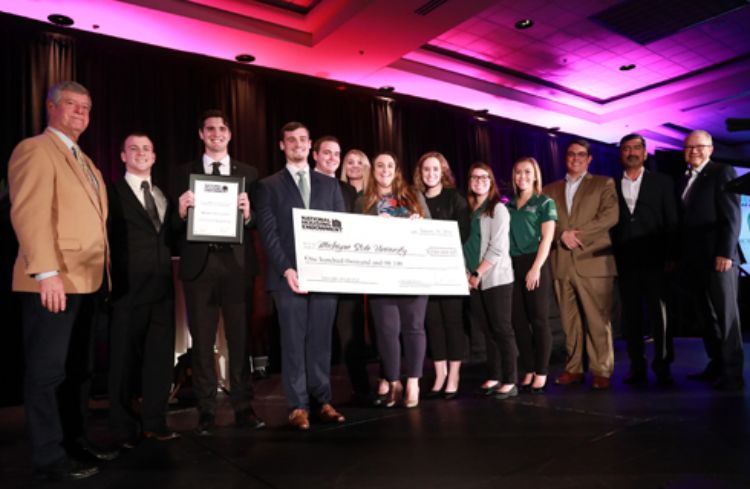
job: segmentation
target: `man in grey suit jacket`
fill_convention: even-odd
[[[739,254],[738,243],[740,228],[740,196],[725,191],[725,184],[737,177],[733,167],[710,161],[714,149],[711,135],[705,131],[698,130],[690,133],[684,143],[684,152],[688,167],[686,174],[687,181],[681,193],[681,207],[682,215],[680,239],[681,246],[680,269],[685,283],[689,284],[702,314],[704,343],[710,362],[703,372],[689,375],[690,380],[712,381],[715,388],[728,391],[742,390],[744,385],[743,372],[744,355],[737,299]]]
[[[567,174],[565,179],[548,185],[542,192],[555,200],[559,217],[551,254],[551,265],[566,343],[568,357],[564,373],[556,380],[557,384],[564,385],[583,382],[584,350],[588,358],[588,366],[593,375],[592,389],[607,389],[614,366],[611,319],[613,285],[616,269],[609,232],[618,221],[618,205],[614,182],[611,178],[593,175],[587,171],[592,159],[589,142],[575,139],[568,147],[566,155]]]
[[[290,410],[289,422],[295,429],[309,430],[309,413],[312,407],[316,410],[318,418],[324,422],[344,422],[344,417],[331,406],[330,365],[332,327],[336,311],[336,295],[309,293],[300,289],[297,277],[292,209],[303,208],[343,212],[346,208],[336,179],[311,171],[307,160],[311,145],[308,128],[297,122],[289,122],[281,129],[280,148],[286,156],[286,168],[260,181],[255,199],[258,227],[268,259],[269,267],[266,283],[276,306],[281,335],[282,365],[282,385]]]

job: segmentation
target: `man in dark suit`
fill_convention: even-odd
[[[246,234],[242,244],[207,243],[183,240],[181,244],[180,277],[183,283],[189,328],[193,342],[192,349],[193,385],[200,413],[196,434],[209,435],[215,427],[217,380],[214,357],[214,348],[220,311],[222,316],[229,354],[228,376],[230,383],[230,401],[235,413],[235,425],[241,427],[263,428],[266,424],[257,417],[251,405],[252,389],[248,358],[247,337],[248,327],[246,301],[253,299],[248,294],[248,284],[255,279],[255,263],[248,260],[253,244],[247,231],[254,223],[247,191],[257,179],[257,172],[255,168],[230,158],[228,151],[231,133],[226,117],[219,110],[208,110],[201,117],[198,133],[205,150],[201,160],[188,163],[181,168],[177,181],[180,186],[179,215],[185,221],[189,208],[195,205],[195,195],[189,189],[189,174],[200,174],[244,176],[246,189],[239,194],[238,207],[242,212]]]
[[[26,421],[36,476],[58,480],[81,479],[98,473],[97,466],[80,459],[82,449],[100,459],[112,460],[117,453],[97,450],[86,440],[85,425],[92,359],[93,326],[106,284],[103,277],[110,266],[106,225],[108,207],[105,186],[100,172],[77,144],[78,137],[87,129],[92,104],[88,90],[77,82],[67,81],[51,87],[47,97],[48,128],[42,134],[22,141],[14,149],[8,165],[8,175],[12,224],[19,243],[19,249],[13,272],[13,290],[19,293],[22,305],[25,369],[24,388]]]
[[[620,142],[620,157],[624,172],[616,187],[619,204],[619,222],[611,231],[618,271],[619,289],[622,306],[622,314],[630,361],[630,370],[624,380],[626,384],[644,383],[647,379],[647,366],[644,351],[644,334],[647,330],[644,324],[644,309],[650,322],[654,345],[654,357],[652,365],[659,385],[666,386],[671,384],[670,364],[673,360],[673,343],[666,319],[665,300],[665,275],[667,267],[673,265],[673,247],[677,221],[677,212],[673,185],[669,177],[648,171],[643,167],[647,157],[646,143],[643,137],[637,134],[628,134]]]
[[[317,412],[318,418],[324,422],[343,422],[345,418],[330,405],[331,396],[330,377],[331,333],[336,311],[336,296],[331,294],[309,293],[300,289],[296,270],[295,245],[292,212],[294,207],[343,212],[345,206],[337,180],[316,172],[311,172],[307,161],[311,145],[308,128],[297,122],[289,122],[281,129],[280,148],[286,156],[286,166],[276,173],[262,180],[258,186],[256,200],[257,224],[270,263],[266,284],[275,302],[281,334],[282,366],[282,385],[290,410],[289,423],[300,431],[309,429],[309,413],[312,406]]]
[[[684,152],[688,167],[681,195],[681,244],[680,271],[685,283],[690,283],[692,293],[702,312],[704,343],[710,362],[704,371],[689,376],[691,380],[712,381],[715,388],[722,390],[741,390],[744,385],[743,372],[744,355],[737,298],[739,254],[738,243],[740,228],[740,199],[738,195],[724,191],[726,183],[736,178],[736,172],[731,166],[720,164],[710,160],[714,148],[711,135],[706,131],[698,130],[690,133],[684,142]]]
[[[555,200],[559,218],[551,253],[551,265],[562,324],[566,339],[567,360],[564,372],[554,382],[560,386],[581,383],[584,377],[584,351],[588,359],[588,368],[593,373],[592,388],[598,390],[609,388],[614,361],[611,320],[614,278],[617,274],[609,230],[617,223],[618,205],[614,182],[611,178],[587,173],[592,160],[590,143],[581,139],[570,143],[566,152],[567,173],[564,180],[552,182],[542,192]]]
[[[108,187],[110,210],[108,225],[111,248],[112,270],[112,313],[110,325],[110,372],[109,379],[110,421],[116,440],[123,446],[132,446],[141,436],[162,441],[173,439],[179,436],[167,428],[166,413],[174,363],[174,294],[171,259],[172,226],[174,209],[160,189],[153,184],[151,170],[156,158],[152,141],[144,133],[132,133],[124,140],[120,156],[125,166],[125,177]],[[142,396],[139,415],[133,409],[133,401]]]
[[[366,348],[364,326],[363,296],[359,294],[343,294],[339,296],[334,332],[334,362],[343,359],[346,365],[355,400],[360,403],[369,403],[370,386],[366,366]],[[313,159],[315,163],[315,171],[334,178],[341,162],[341,153],[339,141],[334,136],[324,136],[317,139],[313,145]],[[353,186],[342,180],[337,180],[339,184],[345,204],[346,212],[352,212],[357,198],[357,191]]]

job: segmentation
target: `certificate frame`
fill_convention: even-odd
[[[244,222],[242,211],[237,208],[237,199],[240,193],[245,191],[245,176],[235,176],[193,174],[189,175],[189,188],[195,195],[203,187],[212,184],[222,184],[226,190],[236,186],[237,192],[231,192],[234,197],[232,211],[236,212],[236,216],[231,216],[230,208],[215,208],[213,212],[218,212],[227,219],[235,217],[236,225],[230,234],[217,234],[204,231],[205,226],[201,229],[200,222],[206,218],[201,214],[201,210],[194,207],[188,207],[187,226],[187,240],[193,242],[202,242],[232,244],[242,244],[244,237]],[[196,199],[195,206],[200,206],[200,202]]]

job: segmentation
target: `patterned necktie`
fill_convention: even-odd
[[[220,168],[222,164],[220,163],[222,162],[214,162],[211,164],[213,168],[211,174],[214,175],[221,175]]]
[[[81,167],[89,182],[97,195],[98,195],[99,191],[99,184],[95,176],[90,168],[83,158],[82,153],[78,147],[74,145],[71,149],[75,158]]]
[[[305,208],[309,208],[310,200],[310,191],[308,183],[306,178],[307,172],[303,170],[297,173],[298,182],[297,182],[305,207]]]
[[[161,223],[158,212],[155,200],[150,190],[150,186],[148,181],[144,180],[141,183],[141,187],[144,195],[145,209],[157,232],[160,230]]]
[[[686,201],[687,197],[689,193],[689,188],[690,180],[694,172],[692,168],[688,168],[684,174],[681,180],[680,185],[681,192],[680,192],[683,202]]]

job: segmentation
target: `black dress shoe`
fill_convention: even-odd
[[[53,463],[38,467],[34,469],[34,478],[43,480],[58,481],[78,480],[87,478],[96,474],[100,471],[96,466],[87,464],[73,460],[67,457],[63,457]]]
[[[518,396],[519,392],[518,388],[515,384],[509,391],[505,392],[501,392],[498,390],[494,391],[493,399],[498,400],[505,400],[514,397]]]
[[[643,384],[647,383],[647,374],[643,371],[639,371],[631,370],[625,377],[623,380],[623,383],[629,385],[634,385]]]
[[[519,392],[523,393],[527,393],[531,391],[532,387],[531,386],[532,384],[530,383],[528,384],[520,384],[516,387],[518,387]]]
[[[444,392],[441,388],[441,390],[431,390],[427,392],[427,393],[423,395],[423,398],[428,399],[436,399],[444,396]]]
[[[458,395],[458,391],[448,392],[449,391],[444,391],[442,396],[444,400],[452,400],[456,399]]]
[[[670,387],[674,384],[674,380],[670,373],[664,374],[657,374],[656,379],[656,385],[660,387]]]
[[[372,405],[376,407],[384,407],[388,400],[388,394],[376,394],[372,401]]]
[[[75,442],[65,445],[65,449],[72,458],[82,461],[112,461],[119,457],[120,453],[118,449],[98,447],[85,438],[78,438]]]
[[[714,390],[726,392],[740,392],[744,390],[744,381],[741,379],[739,380],[722,378],[712,384],[712,387]]]
[[[706,382],[713,382],[719,379],[720,375],[719,369],[713,366],[713,364],[710,364],[701,372],[689,374],[687,375],[688,380]]]
[[[198,425],[194,431],[195,434],[201,436],[210,436],[216,427],[215,420],[215,415],[208,413],[201,413],[199,419]]]
[[[266,427],[266,423],[261,419],[257,415],[251,407],[246,409],[235,413],[235,426],[239,428],[243,428],[260,429]]]
[[[172,431],[166,428],[156,430],[152,431],[143,431],[143,438],[158,441],[167,441],[176,439],[180,438],[180,434]]]
[[[538,387],[533,387],[532,385],[529,392],[534,395],[541,395],[545,393],[546,391],[546,386]]]

